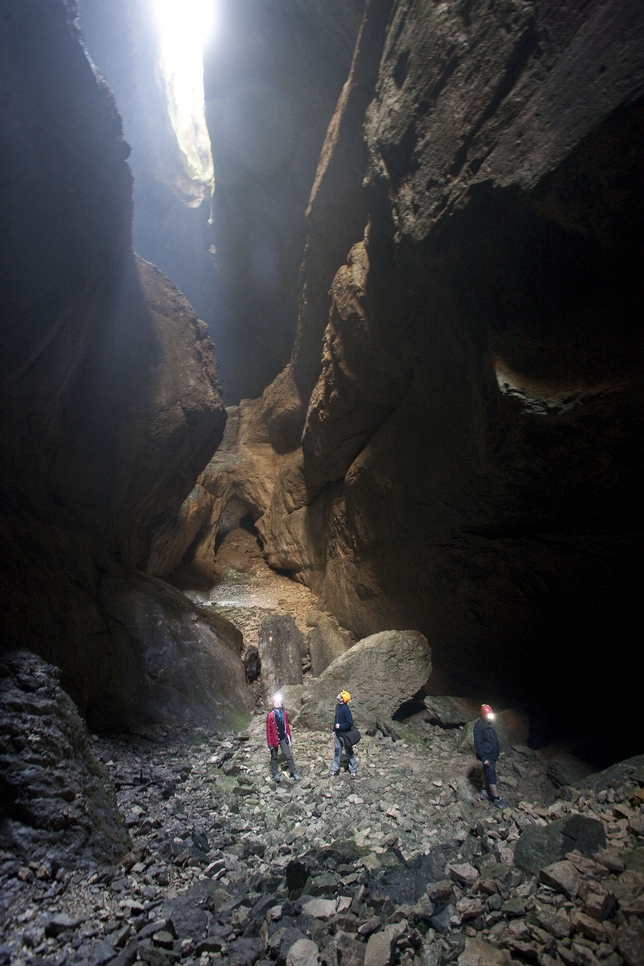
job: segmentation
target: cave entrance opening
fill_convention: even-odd
[[[214,6],[212,0],[183,0],[180,4],[173,0],[151,0],[159,34],[159,70],[161,86],[165,94],[167,113],[176,142],[185,178],[172,187],[188,207],[197,207],[211,195],[214,184],[214,170],[210,139],[206,123],[203,71],[203,46],[211,37],[214,27]]]

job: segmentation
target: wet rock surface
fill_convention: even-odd
[[[503,754],[499,764],[500,786],[508,805],[501,811],[480,800],[472,759],[458,750],[460,729],[429,724],[424,713],[405,722],[405,739],[366,735],[358,749],[358,778],[327,776],[333,749],[329,732],[294,730],[293,751],[302,779],[295,784],[283,770],[279,785],[271,780],[261,712],[244,734],[218,735],[201,730],[94,740],[94,749],[116,788],[119,808],[132,838],[132,850],[117,864],[78,863],[71,852],[59,865],[19,859],[4,846],[0,860],[0,956],[2,963],[103,966],[187,964],[245,966],[257,963],[391,966],[395,963],[419,966],[507,964],[639,966],[642,960],[644,879],[642,823],[644,783],[638,779],[637,759],[622,778],[583,792],[570,788],[558,793],[545,774],[544,759],[524,747]],[[545,828],[560,820],[601,822],[607,847],[587,857],[575,850],[534,874],[517,866],[514,853],[526,829]]]

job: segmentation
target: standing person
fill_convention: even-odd
[[[480,712],[481,716],[474,725],[473,735],[476,755],[483,765],[483,787],[481,791],[481,798],[485,800],[491,800],[496,807],[503,808],[507,805],[498,792],[496,770],[496,765],[500,752],[500,748],[498,738],[494,724],[494,715],[491,706],[483,704]]]
[[[343,747],[349,759],[350,778],[356,779],[357,761],[351,744],[344,742],[342,735],[352,730],[353,726],[353,718],[347,703],[352,699],[350,693],[343,689],[337,696],[337,702],[334,721],[334,745],[335,753],[330,775],[338,774]]]
[[[273,778],[277,784],[281,781],[278,764],[278,751],[280,747],[288,764],[291,775],[295,781],[301,781],[290,748],[292,741],[290,727],[287,714],[283,707],[282,697],[279,693],[273,696],[272,709],[266,716],[266,736],[271,755],[271,766]]]

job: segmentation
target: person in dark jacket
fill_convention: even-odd
[[[498,738],[494,724],[494,715],[491,706],[484,703],[481,707],[481,716],[474,725],[473,735],[476,755],[483,765],[483,787],[481,791],[481,798],[485,800],[491,800],[496,807],[504,808],[506,804],[498,792],[496,769],[496,765],[500,752],[500,748]]]
[[[343,748],[348,756],[350,777],[356,779],[357,760],[350,743],[344,741],[341,735],[353,729],[353,718],[347,703],[352,699],[350,693],[343,689],[338,695],[333,728],[334,734],[334,758],[330,773],[331,777],[339,772]]]
[[[281,694],[275,694],[272,703],[273,707],[266,717],[266,736],[271,755],[271,762],[272,776],[276,783],[280,783],[280,776],[278,764],[278,751],[280,748],[288,764],[291,775],[296,782],[300,779],[290,748],[292,741],[290,727],[287,714],[283,706]]]

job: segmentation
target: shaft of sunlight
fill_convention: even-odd
[[[184,201],[192,208],[211,196],[214,186],[214,168],[204,110],[203,59],[203,43],[211,37],[214,25],[214,0],[152,0],[160,35],[160,68],[167,101],[168,116],[176,138],[188,184],[177,185]]]

